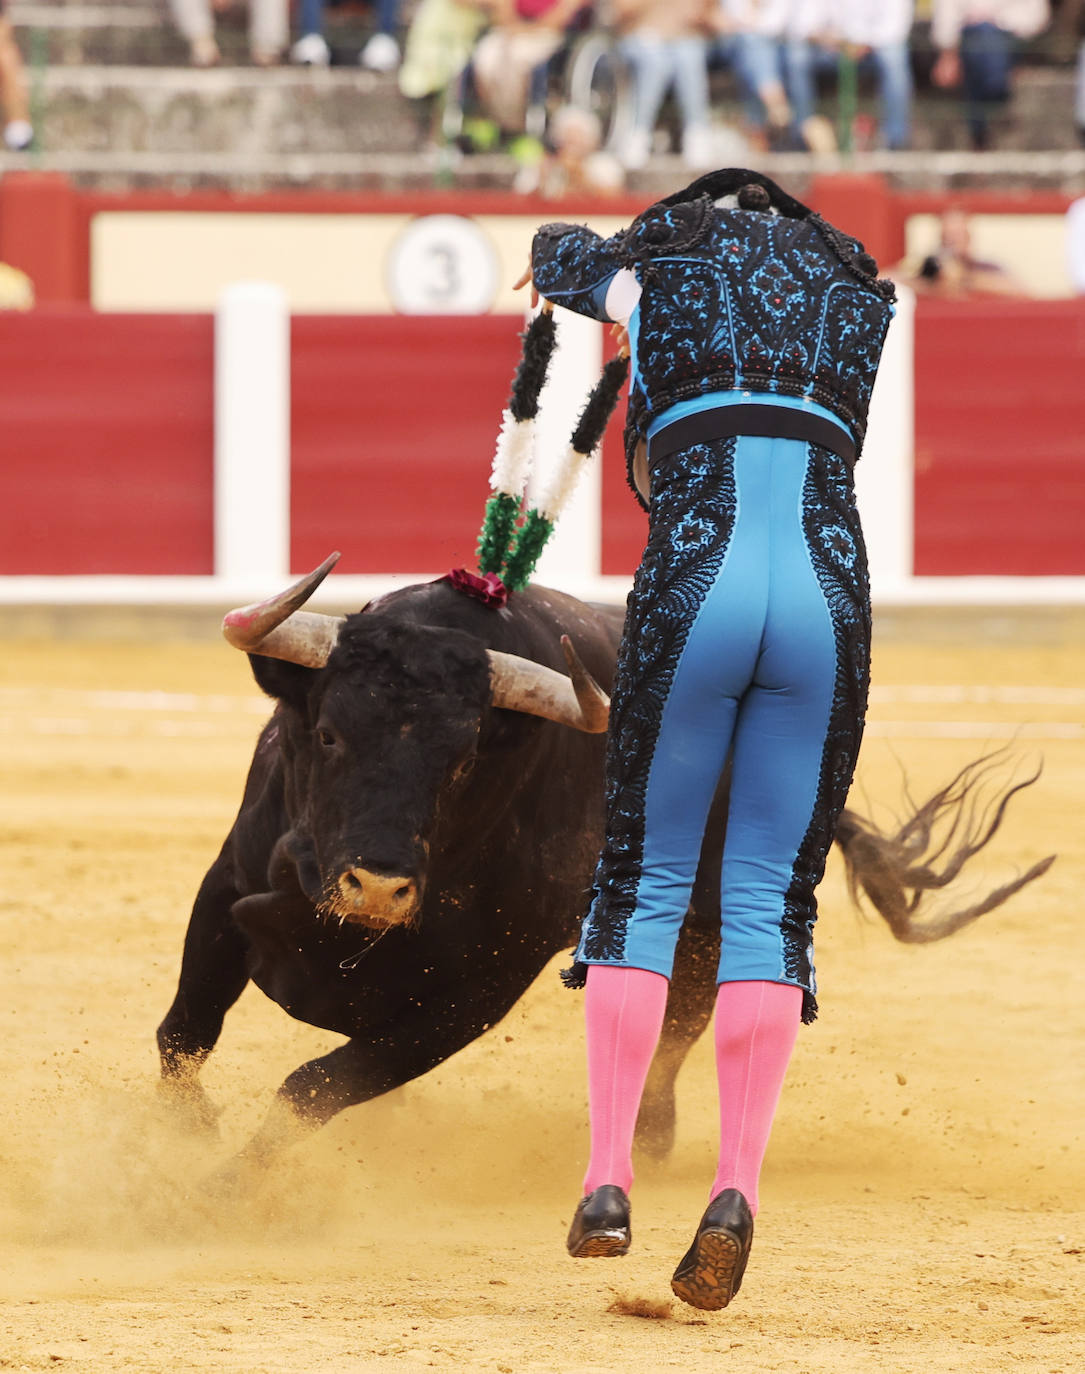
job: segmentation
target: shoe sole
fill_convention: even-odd
[[[734,1296],[736,1275],[742,1252],[742,1245],[734,1234],[725,1230],[707,1230],[697,1237],[695,1259],[690,1267],[675,1274],[671,1281],[672,1292],[685,1303],[700,1310],[715,1311],[725,1308]]]
[[[623,1230],[600,1230],[586,1233],[575,1248],[569,1250],[571,1257],[578,1258],[618,1257],[625,1255],[630,1247],[630,1234]]]

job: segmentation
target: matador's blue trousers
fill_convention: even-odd
[[[849,465],[834,452],[798,439],[734,437],[691,446],[653,469],[649,539],[630,600],[612,705],[607,764],[607,832],[576,960],[631,966],[670,976],[677,939],[688,907],[710,806],[730,751],[733,772],[722,872],[720,981],[759,980],[796,984],[805,990],[804,1020],[816,1014],[812,942],[817,885],[854,770],[862,733],[868,682],[870,619],[866,562]]]

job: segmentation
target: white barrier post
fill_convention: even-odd
[[[896,312],[889,330],[871,400],[868,428],[861,458],[856,468],[856,496],[867,544],[873,601],[899,599],[912,584],[914,565],[914,329],[915,295],[908,287],[898,286]]]
[[[603,352],[602,325],[561,308],[555,310],[557,338],[536,422],[536,458],[530,489],[534,497],[565,458],[572,433],[592,387],[599,378]],[[589,462],[541,558],[534,578],[543,584],[570,590],[581,582],[598,576],[601,564],[601,470],[597,456]]]
[[[274,585],[289,575],[289,438],[290,330],[286,294],[279,286],[264,282],[241,282],[228,286],[221,294],[215,320],[214,349],[214,568],[216,577]]]

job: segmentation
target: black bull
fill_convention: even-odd
[[[619,608],[590,606],[539,586],[514,595],[504,609],[488,608],[442,581],[396,591],[341,623],[295,611],[314,583],[274,614],[296,613],[262,645],[265,656],[301,621],[317,622],[318,652],[285,643],[284,657],[250,656],[257,683],[279,703],[259,739],[236,821],[199,889],[188,928],[177,995],[157,1033],[167,1094],[200,1123],[215,1117],[196,1075],[221,1033],[224,1017],[250,979],[293,1017],[348,1037],[345,1044],[295,1070],[280,1087],[276,1106],[248,1150],[255,1158],[285,1142],[301,1124],[315,1125],[429,1071],[501,1020],[552,957],[574,944],[602,834],[604,736],[539,717],[556,713],[531,701],[513,708],[496,692],[493,650],[564,672],[561,635],[568,636],[588,673],[609,690],[623,615]],[[844,812],[837,835],[854,892],[862,887],[901,940],[939,939],[996,905],[1045,868],[1049,860],[971,906],[933,921],[920,918],[922,892],[945,885],[995,831],[1014,788],[1005,788],[977,822],[970,801],[987,768],[979,760],[887,836],[851,810]],[[712,1013],[718,945],[719,871],[725,822],[725,782],[710,817],[691,907],[679,945],[667,1016],[640,1120],[641,1143],[663,1153],[673,1140],[675,1074]],[[931,840],[939,820],[951,824],[949,846]]]

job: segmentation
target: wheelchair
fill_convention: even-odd
[[[632,74],[620,54],[614,37],[605,29],[582,26],[571,28],[560,48],[531,72],[523,135],[545,145],[551,115],[564,104],[592,113],[599,122],[602,148],[613,153],[621,148],[634,124],[634,96]],[[441,119],[442,140],[467,152],[495,151],[501,136],[495,129],[487,146],[472,141],[471,130],[482,128],[482,113],[470,61],[446,90]]]

